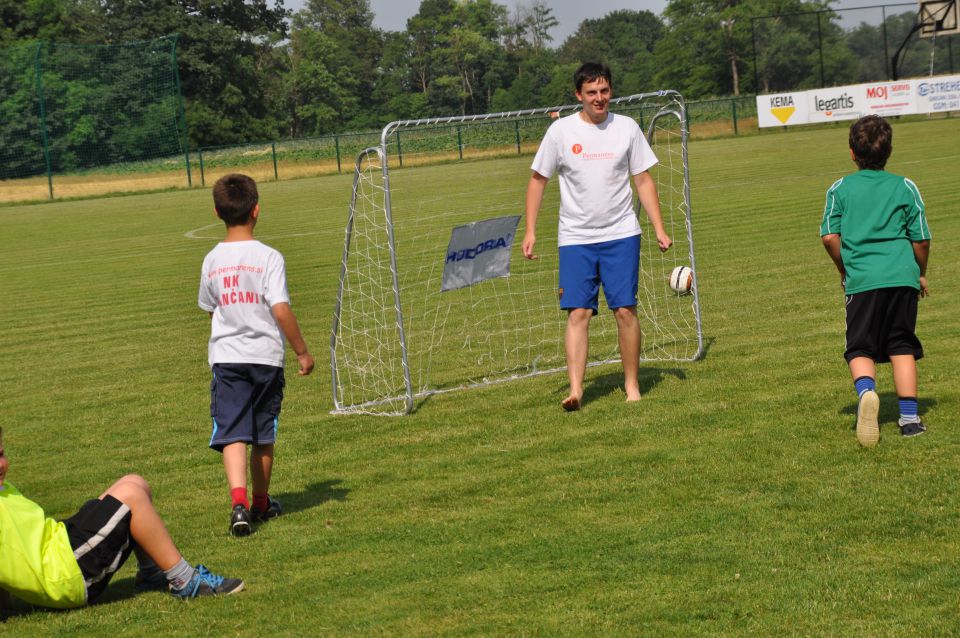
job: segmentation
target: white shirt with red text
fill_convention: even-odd
[[[658,161],[636,122],[630,117],[609,113],[607,119],[598,126],[584,121],[578,112],[555,121],[547,131],[531,166],[532,170],[548,178],[558,173],[561,199],[559,215],[558,246],[598,243],[638,235],[641,231],[633,205],[633,192],[630,185],[630,178],[653,167]]]
[[[208,346],[208,361],[211,366],[216,363],[255,363],[282,367],[284,362],[284,340],[279,327],[271,312],[271,307],[277,303],[290,303],[286,283],[284,257],[277,251],[256,240],[232,242],[222,242],[209,252],[203,261],[198,301],[200,308],[212,313],[211,335]]]

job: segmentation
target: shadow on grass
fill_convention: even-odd
[[[622,387],[623,383],[623,377],[622,373],[611,373],[587,380],[582,403],[585,404],[592,400],[611,393]],[[645,394],[659,383],[663,378],[664,373],[685,381],[686,375],[683,370],[675,368],[644,368],[647,362],[641,361],[639,375],[639,379],[641,394]],[[701,361],[707,358],[710,350],[716,339],[715,337],[706,337],[704,341],[703,349],[696,361]],[[435,397],[434,393],[416,398],[412,412],[416,413]],[[557,393],[565,393],[568,387],[566,384],[557,389]],[[461,388],[456,391],[469,391],[471,388]],[[555,374],[564,374],[561,370]]]
[[[282,505],[284,514],[291,514],[319,506],[329,501],[345,501],[350,490],[339,486],[343,483],[341,479],[333,479],[313,483],[305,487],[304,491],[296,492],[288,492],[275,495]]]
[[[585,405],[602,397],[607,396],[619,391],[623,392],[623,371],[610,373],[587,379],[581,404]],[[655,368],[641,366],[638,377],[641,395],[646,395],[668,375],[675,377],[681,380],[686,380],[686,374],[683,369],[675,368]],[[566,389],[564,384],[562,391]]]
[[[895,392],[886,392],[878,393],[880,400],[880,409],[878,417],[879,423],[897,423],[900,415],[899,410],[898,397]],[[939,402],[934,398],[918,398],[918,415],[923,416]],[[853,423],[851,427],[855,430],[855,422],[857,411],[858,403],[854,401],[850,404],[845,406],[838,411],[843,415],[849,415]]]

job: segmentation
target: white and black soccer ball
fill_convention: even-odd
[[[680,295],[690,294],[693,283],[693,270],[687,266],[677,266],[672,271],[669,278],[669,286],[675,292]]]

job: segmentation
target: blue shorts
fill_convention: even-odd
[[[226,445],[238,442],[260,445],[271,444],[275,442],[285,383],[283,367],[257,364],[214,364],[212,368],[211,399],[212,434],[209,447],[221,452]]]
[[[592,244],[561,246],[559,250],[559,285],[560,307],[565,310],[585,308],[597,313],[599,286],[601,282],[609,309],[636,306],[639,275],[640,234],[625,238]]]

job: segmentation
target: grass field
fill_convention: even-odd
[[[694,225],[707,354],[702,362],[641,367],[642,403],[625,406],[617,365],[589,370],[584,410],[567,415],[557,407],[567,388],[562,374],[434,397],[403,419],[330,416],[329,334],[351,178],[346,175],[263,184],[260,238],[285,253],[292,301],[319,366],[315,375],[302,380],[289,366],[273,489],[288,513],[243,540],[227,536],[228,497],[219,456],[205,447],[209,436],[206,346],[210,320],[196,305],[200,261],[221,234],[206,191],[188,191],[2,208],[0,383],[0,419],[11,464],[8,479],[54,516],[65,517],[122,473],[137,471],[153,483],[159,508],[187,559],[247,580],[247,591],[229,598],[182,603],[159,593],[135,594],[132,564],[123,568],[100,604],[67,613],[16,607],[0,620],[3,636],[389,635],[708,636],[718,635],[947,636],[960,634],[960,430],[956,429],[960,400],[955,366],[960,357],[960,247],[958,119],[897,123],[890,170],[914,178],[924,195],[934,239],[929,274],[932,297],[921,302],[919,332],[928,357],[920,363],[921,410],[930,433],[906,441],[896,434],[896,402],[888,367],[880,369],[882,443],[872,451],[858,449],[853,433],[854,395],[842,357],[842,302],[837,276],[816,235],[826,188],[851,169],[843,127],[694,142],[690,147]],[[433,188],[490,173],[495,160],[442,166]],[[518,210],[528,172],[526,158],[515,161]]]

